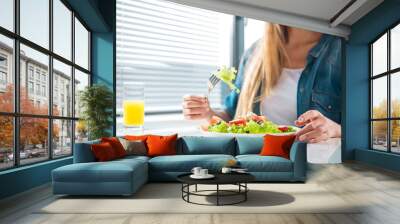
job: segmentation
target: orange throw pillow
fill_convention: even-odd
[[[91,149],[97,161],[101,162],[113,160],[117,158],[117,157],[113,148],[111,144],[107,142],[103,142],[98,144],[93,144],[91,145]]]
[[[276,156],[283,157],[287,159],[289,159],[290,155],[290,149],[296,137],[295,135],[283,135],[285,136],[269,135],[268,134],[264,136],[264,142],[263,147],[260,153],[261,156]]]
[[[152,157],[166,155],[175,155],[176,153],[177,134],[169,136],[164,136],[150,135],[148,136],[146,141],[148,149],[148,156]]]
[[[126,151],[121,143],[118,138],[114,137],[103,137],[101,140],[101,142],[108,142],[112,147],[114,151],[117,158],[121,158],[126,156]]]

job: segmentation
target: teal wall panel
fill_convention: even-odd
[[[64,159],[49,161],[43,163],[31,165],[10,170],[0,172],[0,187],[1,185],[0,194],[0,199],[11,196],[13,195],[47,183],[51,180],[51,171],[56,168],[62,166],[67,165],[72,163],[72,157],[64,158]]]
[[[391,170],[395,171],[400,172],[400,155],[396,154],[388,153],[374,150],[360,149],[356,149],[355,152],[355,160],[364,163],[374,166],[380,167]]]
[[[344,146],[344,159],[353,159],[392,170],[399,170],[400,164],[399,156],[386,153],[376,152],[369,150],[370,133],[369,112],[370,101],[369,96],[369,43],[394,24],[400,22],[400,0],[386,0],[352,26],[352,31],[346,49],[346,103],[346,109],[344,113],[345,118],[344,129],[345,127]]]
[[[106,85],[112,89],[113,87],[114,79],[113,75],[114,71],[114,52],[113,33],[92,33],[92,67],[93,83],[101,83]]]

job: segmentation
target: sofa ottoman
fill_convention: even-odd
[[[148,168],[147,157],[141,157],[131,156],[118,160],[103,162],[76,163],[57,168],[52,172],[53,182],[53,193],[56,194],[81,195],[130,195],[136,192],[141,186],[147,182],[148,178]]]

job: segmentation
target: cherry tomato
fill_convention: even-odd
[[[285,126],[280,126],[282,127],[278,127],[279,130],[283,132],[287,132],[289,129],[289,128]]]
[[[245,126],[246,124],[246,120],[244,119],[236,119],[231,121],[230,120],[229,125],[234,125],[241,126],[241,125]]]
[[[212,116],[209,122],[210,125],[215,125],[222,121],[222,119],[220,117],[216,116]]]

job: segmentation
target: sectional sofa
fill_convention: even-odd
[[[256,177],[256,181],[263,182],[304,182],[306,178],[306,144],[302,142],[293,142],[290,153],[290,159],[272,156],[262,156],[258,155],[263,145],[263,138],[251,137],[240,137],[236,138],[224,137],[183,136],[179,138],[177,144],[177,155],[161,156],[150,158],[146,156],[129,156],[121,159],[105,162],[96,162],[90,146],[100,141],[94,141],[76,144],[72,164],[57,168],[52,173],[52,184],[54,194],[80,195],[132,195],[142,186],[148,182],[156,182],[175,181],[178,175],[189,172],[194,167],[199,166],[208,169],[212,172],[217,172],[231,159],[236,160],[241,167],[246,169]]]

